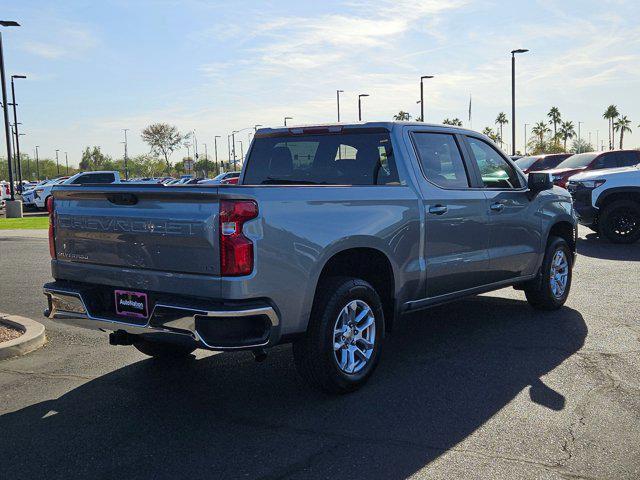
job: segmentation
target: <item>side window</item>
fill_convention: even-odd
[[[629,151],[622,151],[617,153],[617,166],[621,167],[634,166],[639,163],[637,152]]]
[[[429,133],[414,133],[412,136],[418,155],[422,170],[427,179],[438,186],[445,188],[469,188],[469,182],[466,170],[456,141],[454,136],[449,134]]]
[[[482,179],[483,183],[486,188],[499,188],[504,189],[521,188],[520,180],[515,170],[493,147],[481,140],[471,137],[467,137],[474,159],[478,166]]]
[[[114,174],[110,173],[98,173],[94,174],[83,175],[75,180],[74,180],[73,184],[107,184],[112,183],[116,180]]]

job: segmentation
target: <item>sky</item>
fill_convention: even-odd
[[[558,106],[565,120],[581,123],[582,138],[608,142],[604,109],[612,103],[632,120],[633,133],[625,137],[625,147],[640,147],[640,3],[636,0],[590,1],[555,0],[523,1],[450,0],[256,1],[161,0],[157,1],[93,0],[25,0],[2,3],[2,19],[19,21],[22,27],[2,29],[7,74],[27,74],[27,80],[16,80],[22,151],[32,155],[36,144],[42,157],[54,158],[56,149],[68,152],[70,164],[78,164],[84,147],[96,145],[115,158],[123,157],[123,129],[128,128],[129,156],[149,152],[139,133],[149,123],[167,122],[184,131],[195,130],[202,156],[205,142],[212,157],[214,136],[220,134],[219,158],[227,159],[227,134],[255,125],[281,126],[285,116],[293,117],[289,125],[336,121],[336,90],[341,88],[341,120],[357,121],[357,94],[370,94],[363,101],[363,120],[389,120],[401,109],[419,115],[419,77],[432,74],[435,78],[425,81],[426,122],[441,123],[445,117],[458,117],[475,130],[494,125],[497,114],[504,111],[511,120],[511,49],[528,48],[530,52],[517,56],[517,148],[522,150],[525,125],[544,120],[551,106]],[[249,129],[237,135],[247,148]],[[472,99],[472,124],[467,120],[470,95]],[[506,143],[511,143],[510,124],[504,134]],[[174,162],[186,154],[186,150],[174,153]]]

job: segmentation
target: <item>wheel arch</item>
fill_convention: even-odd
[[[606,190],[598,196],[595,206],[600,209],[604,209],[608,203],[619,200],[629,200],[634,201],[640,204],[640,186],[635,187],[614,187]]]
[[[370,245],[353,245],[348,247],[332,249],[331,253],[327,255],[317,276],[313,292],[312,305],[318,297],[318,291],[325,279],[336,276],[346,276],[360,278],[371,284],[377,292],[381,299],[385,316],[386,329],[388,330],[392,327],[396,313],[396,294],[397,270],[389,255],[381,249]]]

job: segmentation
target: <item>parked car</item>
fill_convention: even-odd
[[[531,171],[541,171],[555,168],[563,161],[572,155],[568,153],[562,153],[560,154],[545,154],[521,157],[515,161],[516,165],[525,173],[529,173]]]
[[[62,184],[75,185],[102,184],[121,183],[119,172],[115,171],[92,171],[90,172],[80,172],[70,177],[62,177],[40,187],[34,188],[34,205],[40,209],[45,209],[47,200],[51,196],[52,188],[56,185]]]
[[[584,172],[570,177],[567,187],[573,198],[575,208],[579,222],[596,232],[600,233],[614,243],[634,243],[640,239],[640,166],[635,166]]]
[[[213,350],[253,350],[257,360],[263,359],[268,348],[292,341],[294,360],[304,379],[329,392],[349,392],[361,386],[373,372],[381,356],[385,333],[400,315],[472,295],[509,286],[523,289],[531,306],[544,310],[560,309],[569,294],[576,243],[576,220],[568,191],[553,186],[550,175],[533,172],[527,178],[487,137],[472,131],[450,126],[400,122],[379,122],[294,128],[260,129],[256,133],[238,185],[168,187],[124,184],[87,186],[63,185],[54,187],[51,208],[50,246],[54,281],[45,285],[48,318],[78,326],[111,331],[110,343],[132,345],[143,353],[157,357],[187,356],[198,347]]]
[[[229,183],[231,182],[224,182],[227,180],[236,179],[236,184],[241,172],[223,172],[218,175],[212,179],[204,179],[199,182],[201,184],[210,184],[208,185],[214,184]]]
[[[544,172],[552,174],[554,183],[559,186],[565,187],[568,180],[571,176],[583,171],[596,170],[619,167],[632,166],[640,163],[640,151],[634,150],[610,150],[612,151],[582,153],[573,155],[564,160],[553,169],[543,170]]]
[[[4,181],[0,181],[0,208],[4,208],[7,200],[11,199],[10,192],[10,185],[9,183]]]

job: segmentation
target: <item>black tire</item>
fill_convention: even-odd
[[[600,217],[599,224],[603,235],[613,243],[626,244],[634,243],[640,239],[640,203],[629,200],[617,200],[605,206]]]
[[[541,267],[540,276],[530,284],[525,287],[524,292],[529,303],[533,308],[541,310],[555,310],[561,308],[566,301],[569,294],[572,280],[573,254],[567,243],[563,238],[552,236],[548,241],[543,262]],[[552,289],[551,273],[552,263],[558,251],[563,252],[567,262],[567,279],[565,288],[561,295],[555,295]]]
[[[177,344],[165,342],[151,341],[142,339],[138,339],[133,345],[137,350],[146,355],[156,358],[186,358],[197,348],[191,345]]]
[[[318,290],[305,336],[293,344],[293,353],[295,365],[300,375],[307,383],[328,393],[348,393],[356,390],[364,384],[375,370],[381,354],[385,325],[382,303],[375,289],[367,282],[361,279],[346,277],[333,277],[319,285]],[[349,374],[341,368],[334,350],[334,331],[341,311],[354,300],[366,303],[374,317],[375,331],[372,337],[375,341],[369,358],[358,371]],[[347,339],[356,346],[358,340]]]

